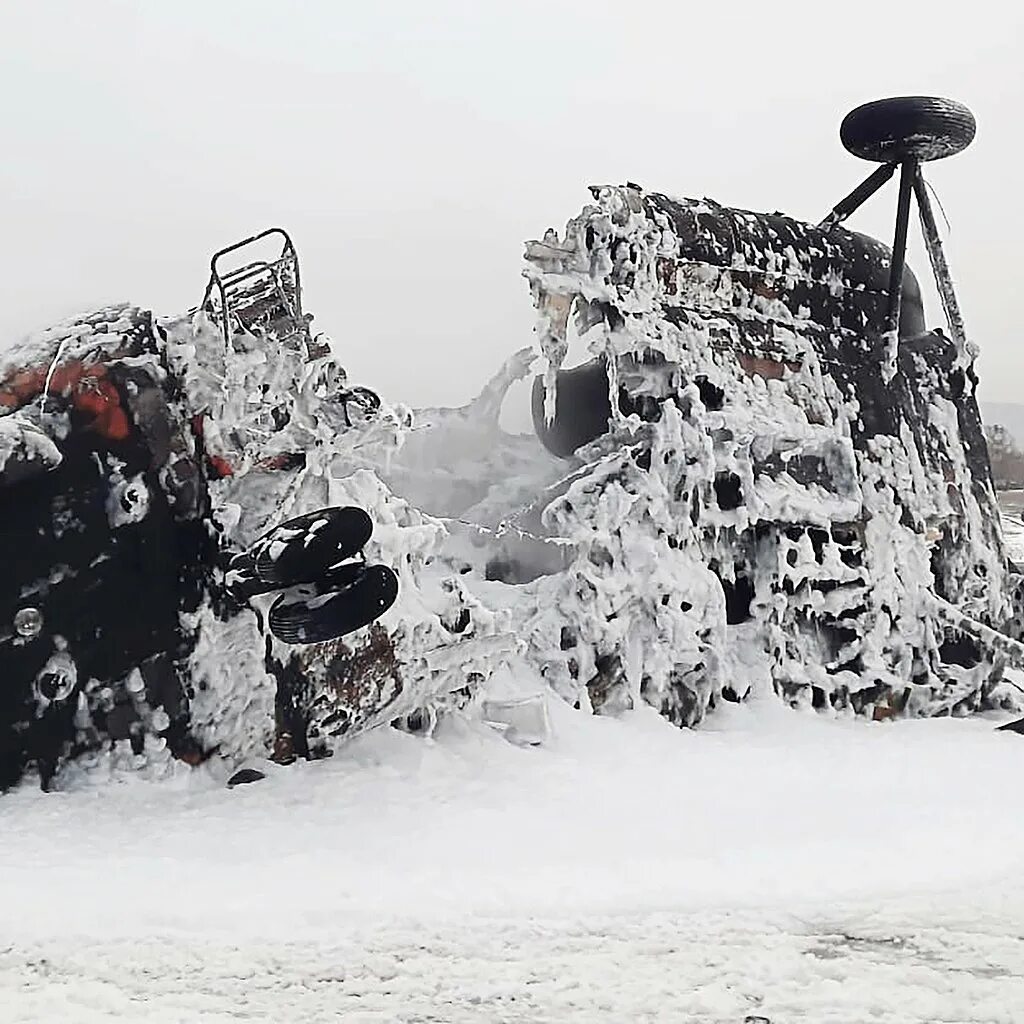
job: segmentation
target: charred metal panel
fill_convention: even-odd
[[[675,369],[676,392],[661,396],[662,416],[649,422],[651,456],[629,464],[646,469],[647,481],[606,455],[584,490],[582,481],[562,527],[586,549],[588,523],[610,559],[607,575],[589,582],[599,595],[615,569],[627,576],[641,546],[656,551],[663,542],[690,567],[691,581],[634,579],[651,604],[635,604],[628,629],[591,629],[596,656],[630,666],[628,635],[671,632],[701,654],[682,675],[664,658],[633,651],[644,697],[673,718],[680,677],[699,708],[711,707],[721,694],[721,669],[736,647],[728,631],[742,628],[755,647],[743,671],[767,673],[786,700],[880,715],[933,713],[984,705],[999,669],[990,658],[969,667],[945,657],[959,648],[933,609],[936,594],[957,604],[963,614],[992,624],[1009,620],[1007,576],[971,368],[939,332],[926,332],[916,280],[906,271],[898,346],[886,334],[890,256],[886,245],[838,227],[816,228],[778,214],[757,214],[637,189],[593,189],[597,202],[568,224],[563,241],[549,234],[541,251],[528,244],[526,272],[538,306],[540,346],[551,362],[539,387],[558,390],[560,349],[550,341],[556,328],[545,311],[596,295],[621,313],[615,327],[600,324],[591,332],[592,350],[605,349],[610,379],[637,381],[618,371],[636,352],[655,350]],[[672,523],[668,539],[629,520],[607,523],[603,511],[622,490],[657,523]],[[679,607],[678,596],[699,582],[706,602],[717,588],[723,611],[697,617],[691,599],[681,618],[642,610]],[[611,454],[616,435],[636,443],[630,417],[612,415],[605,438],[589,437],[592,447]],[[753,589],[748,618],[737,622],[735,582],[719,568],[736,564]],[[713,410],[694,400],[692,381],[712,380],[723,397]],[[709,590],[701,566],[719,573]]]

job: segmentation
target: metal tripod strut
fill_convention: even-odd
[[[937,287],[953,340],[961,356],[975,353],[968,339],[948,264],[946,260],[920,160],[914,157],[902,161],[882,164],[854,190],[834,207],[818,226],[828,230],[841,224],[880,189],[900,169],[900,176],[896,223],[891,259],[886,320],[886,331],[898,334],[911,200],[912,195],[916,200],[924,239]]]
[[[898,336],[907,239],[909,222],[911,195],[914,181],[920,175],[920,163],[912,158],[902,161],[901,168],[895,232],[891,257],[886,330]]]
[[[847,113],[840,127],[840,138],[846,150],[857,157],[880,165],[818,224],[827,231],[845,220],[901,169],[894,238],[892,246],[884,333],[893,357],[889,367],[894,371],[896,347],[898,343],[903,282],[912,193],[916,198],[926,247],[959,362],[964,364],[976,355],[976,349],[968,342],[948,265],[945,258],[922,171],[922,163],[950,157],[964,150],[974,139],[977,126],[972,112],[964,105],[942,97],[906,96],[881,99],[865,103]]]
[[[818,227],[828,230],[840,224],[856,211],[863,203],[877,192],[893,175],[899,166],[899,162],[889,162],[881,165],[846,197],[837,204],[823,220],[819,222]]]
[[[972,356],[976,354],[967,339],[965,327],[956,296],[951,274],[943,250],[922,170],[918,165],[913,185],[922,227],[922,231],[937,286],[952,337],[961,358],[968,354]]]

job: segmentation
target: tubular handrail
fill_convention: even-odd
[[[231,297],[236,297],[240,286],[265,274],[269,278],[266,293],[275,292],[288,313],[295,329],[282,340],[287,340],[297,335],[304,336],[309,347],[308,325],[302,311],[300,270],[297,252],[290,236],[282,227],[271,227],[216,251],[210,259],[210,276],[200,308],[214,313],[213,299],[215,290],[219,303],[219,313],[226,347],[230,344],[232,315],[244,327],[248,326],[238,310],[232,310]],[[259,259],[227,271],[221,269],[223,258],[264,239],[276,235],[282,238],[281,254],[274,260]],[[286,284],[282,279],[284,274],[290,272],[291,280]]]

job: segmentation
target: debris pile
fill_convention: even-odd
[[[1010,587],[970,365],[940,331],[926,331],[914,303],[906,303],[896,352],[884,338],[888,249],[839,227],[816,229],[779,215],[754,214],[625,187],[606,187],[565,230],[527,245],[528,275],[539,315],[538,335],[547,366],[534,401],[539,432],[556,451],[580,440],[575,403],[600,380],[612,432],[574,450],[587,467],[546,514],[555,531],[577,543],[577,555],[557,594],[562,628],[536,631],[535,644],[555,685],[599,706],[649,700],[674,720],[690,725],[719,699],[740,699],[754,680],[765,679],[788,701],[873,715],[957,713],[990,705],[1002,663],[935,614],[936,597],[975,621],[1002,629],[1011,617]],[[581,369],[561,372],[571,319],[592,340],[587,389],[580,384]]]
[[[525,272],[538,313],[537,348],[517,351],[467,407],[413,411],[353,385],[301,308],[297,257],[288,237],[281,258],[219,273],[216,255],[206,301],[184,316],[159,320],[134,306],[115,306],[61,325],[0,354],[0,499],[7,573],[0,595],[0,789],[37,770],[45,787],[81,771],[171,771],[177,763],[221,765],[225,779],[252,758],[324,757],[343,738],[382,724],[428,730],[441,712],[470,705],[516,743],[542,742],[548,717],[528,690],[552,692],[582,710],[610,714],[648,702],[678,726],[696,725],[719,703],[771,691],[793,705],[873,717],[951,714],[1013,704],[1000,679],[1007,663],[1024,665],[1024,585],[1006,556],[975,395],[974,348],[926,327],[915,278],[905,269],[894,330],[889,249],[830,220],[819,226],[626,187],[601,187],[565,231],[527,244]],[[318,643],[287,642],[273,630],[272,594],[232,586],[233,565],[282,522],[351,506],[369,515],[365,554],[398,584],[398,601],[369,625]],[[536,436],[509,436],[498,423],[503,401],[540,356],[543,372],[532,381]],[[589,342],[591,361],[565,368],[573,328]]]

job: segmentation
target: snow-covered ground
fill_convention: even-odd
[[[1021,508],[1016,508],[1011,512],[1007,510],[1001,498],[1001,504],[1004,510],[1001,518],[1004,539],[1009,557],[1019,564],[1024,564],[1024,522],[1021,515]]]
[[[598,719],[552,703],[553,737],[544,748],[517,748],[477,720],[449,719],[430,740],[386,729],[361,737],[332,760],[268,769],[266,780],[231,790],[202,773],[153,784],[130,776],[112,784],[45,796],[25,787],[0,803],[0,1021],[293,1022],[577,1022],[692,1021],[851,1022],[1020,1022],[1024,1017],[1024,739],[984,717],[887,723],[828,719],[765,698],[717,711],[700,730],[678,731],[649,711]]]

